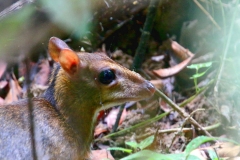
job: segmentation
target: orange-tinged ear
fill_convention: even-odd
[[[49,49],[49,53],[52,59],[56,62],[60,61],[59,60],[59,56],[60,52],[64,49],[70,49],[68,45],[63,41],[60,39],[56,37],[51,37],[49,41],[48,48]]]
[[[79,63],[80,63],[78,55],[73,51],[71,49],[65,48],[67,49],[62,49],[59,55],[58,59],[61,66],[68,74],[72,75],[76,73],[78,69]]]

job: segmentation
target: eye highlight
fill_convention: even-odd
[[[115,80],[116,77],[114,72],[111,70],[110,69],[102,71],[99,75],[99,81],[103,84],[109,84],[114,80]]]

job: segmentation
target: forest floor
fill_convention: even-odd
[[[239,40],[240,28],[239,5],[238,1],[186,1],[177,0],[173,1],[162,0],[157,3],[154,22],[150,27],[149,38],[144,44],[144,57],[141,69],[137,70],[142,76],[152,82],[159,91],[151,98],[138,102],[130,102],[125,105],[116,131],[112,132],[119,111],[118,107],[99,112],[94,135],[95,139],[92,150],[105,150],[110,148],[112,154],[103,157],[111,159],[119,159],[128,156],[127,148],[133,153],[145,150],[149,150],[159,153],[172,155],[186,152],[188,143],[198,137],[205,136],[218,138],[207,140],[203,139],[195,149],[193,146],[194,153],[190,153],[201,159],[215,159],[213,157],[229,159],[238,157],[240,152],[239,142],[240,114],[239,86],[240,76],[238,69],[240,67]],[[62,28],[52,20],[45,10],[40,10],[48,5],[42,3],[39,10],[32,12],[31,24],[23,29],[8,27],[8,21],[12,22],[12,16],[1,19],[0,32],[17,33],[16,38],[8,44],[0,46],[4,54],[0,54],[0,104],[7,104],[25,97],[26,99],[28,88],[33,96],[40,96],[47,88],[50,74],[53,67],[53,62],[47,54],[46,43],[51,36],[57,36],[65,41],[75,50],[83,49],[88,52],[101,51],[106,52],[111,58],[127,68],[131,69],[143,35],[149,11],[149,1],[144,0],[115,2],[103,0],[92,6],[92,19],[85,20],[91,30],[85,28],[83,36],[79,36],[74,27],[70,32]],[[10,37],[5,33],[0,40],[4,42]],[[30,85],[26,83],[26,76],[29,76],[31,81]],[[93,157],[99,157],[101,153],[93,152]],[[33,36],[37,31],[45,34]],[[17,22],[17,25],[27,22],[23,17],[23,22]],[[28,56],[28,65],[24,61]],[[144,155],[148,158],[152,158],[151,155]],[[17,47],[12,47],[17,42]],[[164,95],[170,99],[168,101]],[[203,144],[204,140],[208,142]]]

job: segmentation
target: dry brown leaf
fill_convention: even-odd
[[[221,142],[223,143],[217,144],[216,148],[217,154],[218,152],[219,157],[234,157],[238,155],[239,155],[240,151],[240,146],[236,145],[232,144],[234,143],[227,142],[223,142],[225,143]]]
[[[172,108],[164,101],[159,101],[159,105],[160,107],[164,112],[168,112],[172,110]]]
[[[157,55],[159,56],[155,56],[151,57],[151,60],[157,62],[163,61],[162,60],[166,57],[163,55]]]
[[[186,59],[189,57],[193,57],[195,55],[188,50],[183,47],[175,41],[172,41],[171,46],[172,49],[176,56],[178,56],[181,60],[185,60]]]
[[[230,158],[227,160],[240,160],[240,157],[232,157],[234,158]]]
[[[150,81],[156,88],[161,89],[163,88],[163,84],[162,80],[158,79],[159,80],[152,80]]]
[[[183,61],[184,60],[188,58],[189,57],[194,56],[194,54],[192,53],[187,49],[183,47],[175,41],[173,41],[170,39],[169,39],[163,43],[162,47],[164,47],[164,50],[172,50],[172,51],[176,57],[177,57],[181,60]]]
[[[99,123],[95,128],[94,132],[94,136],[96,136],[100,134],[108,131],[108,129],[107,125],[101,122],[99,122]]]
[[[165,78],[163,77],[168,77],[178,73],[179,72],[183,69],[189,64],[193,57],[192,55],[192,57],[188,57],[187,59],[176,65],[170,68],[164,69],[153,70],[153,73],[160,77]]]
[[[0,89],[2,89],[9,83],[5,80],[1,81],[0,82]]]
[[[107,117],[106,117],[104,121],[106,122],[109,129],[113,128],[112,127],[115,123],[117,117],[118,111],[119,113],[119,108],[115,108],[117,109],[112,109],[109,113]],[[122,113],[122,115],[120,119],[119,124],[121,124],[126,117],[127,112],[125,108],[124,109]]]
[[[219,158],[229,159],[230,157],[231,159],[240,158],[236,156],[238,156],[240,152],[240,146],[234,144],[229,142],[221,142],[219,143],[214,145],[214,146],[197,149],[191,152],[191,155],[197,156],[199,159],[203,160],[207,160],[210,151],[212,152],[216,152]]]
[[[119,108],[115,108],[117,109],[112,109],[104,120],[107,123],[105,124],[101,122],[99,122],[99,124],[95,127],[94,136],[96,136],[102,133],[107,132],[107,131],[112,129],[112,127],[115,123],[119,110]],[[126,117],[127,113],[126,109],[124,108],[122,115],[120,119],[119,124],[121,124]]]
[[[174,54],[182,60],[182,62],[176,65],[166,69],[163,69],[153,70],[153,73],[162,78],[171,76],[179,72],[185,68],[190,62],[194,56],[195,55],[188,50],[183,47],[176,42],[174,41],[166,41],[167,45],[171,45],[167,47],[169,47],[171,48]]]
[[[22,93],[22,89],[19,84],[17,80],[15,79],[11,79],[9,83],[10,89],[5,99],[5,104],[8,104],[14,101],[18,101],[20,96]]]

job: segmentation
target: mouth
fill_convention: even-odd
[[[154,95],[154,94],[156,90],[154,85],[148,81],[145,81],[139,88],[135,87],[133,87],[137,89],[131,89],[125,88],[125,90],[126,92],[120,94],[116,93],[114,94],[113,92],[112,96],[102,96],[104,97],[108,97],[108,99],[103,100],[100,108],[103,109],[111,108],[111,107],[123,104],[127,102],[134,101],[138,101],[146,99]]]
[[[145,99],[141,96],[137,97],[131,97],[123,98],[115,99],[112,101],[105,101],[101,103],[102,105],[101,109],[106,109],[116,106],[121,105],[128,102],[134,102],[132,101],[136,102],[142,100],[143,100]],[[148,98],[148,96],[145,97]]]

